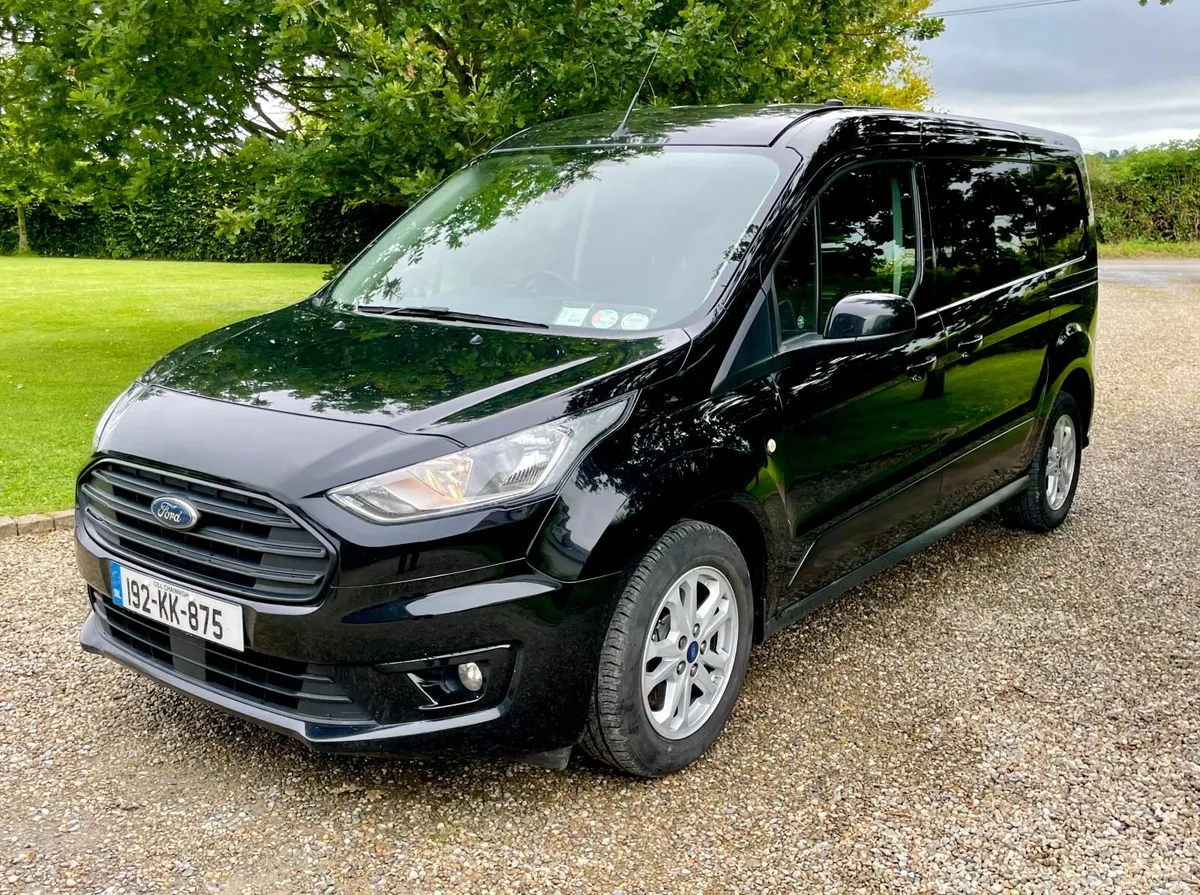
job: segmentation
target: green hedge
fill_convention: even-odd
[[[65,211],[34,206],[26,216],[30,248],[38,255],[116,258],[144,258],[185,260],[343,263],[400,214],[400,209],[379,205],[361,205],[346,211],[332,200],[305,209],[298,224],[286,226],[261,223],[232,241],[217,231],[216,211],[235,202],[237,171],[229,164],[213,162],[174,167],[150,177],[140,189],[136,200],[116,202],[96,207],[79,207]],[[4,210],[6,220],[0,230],[0,253],[12,253],[17,247],[16,211]]]
[[[216,211],[236,203],[239,184],[248,182],[250,173],[233,159],[169,166],[147,178],[134,200],[56,213],[36,206],[27,214],[30,245],[36,253],[48,256],[68,256],[229,261],[290,261],[341,264],[399,215],[401,209],[380,205],[363,205],[347,210],[334,200],[305,208],[294,225],[262,224],[231,241],[217,231]],[[1154,242],[1200,241],[1200,140],[1133,151],[1115,158],[1092,156],[1088,160],[1101,240],[1105,242],[1143,241]],[[3,210],[7,220],[0,224],[0,254],[15,251],[17,241],[15,211]]]
[[[1200,241],[1200,139],[1133,151],[1114,158],[1095,156],[1088,158],[1093,193],[1101,239],[1106,242],[1142,241],[1153,242],[1179,242]]]

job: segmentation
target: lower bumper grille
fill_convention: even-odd
[[[369,722],[373,720],[334,679],[328,667],[274,657],[248,650],[240,653],[175,630],[155,621],[138,616],[116,605],[107,597],[92,593],[93,605],[113,639],[163,667],[245,700],[287,712],[295,717],[318,721]]]

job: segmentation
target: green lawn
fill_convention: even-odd
[[[1155,242],[1128,241],[1116,243],[1099,243],[1099,258],[1110,259],[1168,258],[1173,257],[1200,258],[1200,242]]]
[[[73,502],[73,478],[88,455],[95,422],[109,402],[151,363],[167,351],[208,330],[303,298],[320,285],[324,268],[318,265],[240,264],[0,257],[0,516],[64,508]]]

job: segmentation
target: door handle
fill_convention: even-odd
[[[937,356],[931,356],[922,361],[908,366],[906,370],[907,374],[912,381],[918,382],[925,378],[926,375],[933,370],[937,362]]]
[[[977,335],[967,340],[959,343],[957,347],[964,358],[968,357],[971,353],[975,351],[982,345],[983,339],[983,335]]]

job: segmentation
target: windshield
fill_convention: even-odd
[[[458,172],[406,214],[338,278],[332,289],[333,300],[352,307],[429,308],[587,330],[640,330],[673,326],[702,305],[727,262],[740,256],[748,228],[779,175],[778,165],[766,155],[729,151],[579,149],[492,154]]]

